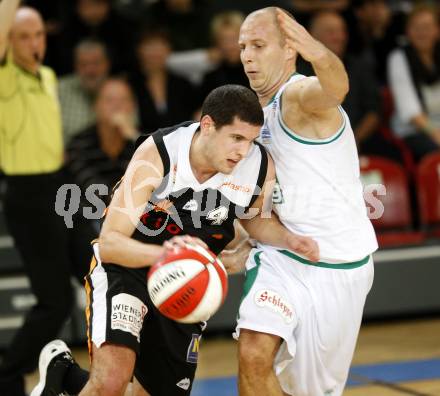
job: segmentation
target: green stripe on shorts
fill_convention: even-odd
[[[362,259],[358,261],[348,263],[334,264],[323,262],[313,262],[303,258],[287,250],[277,250],[282,254],[299,262],[304,264],[317,267],[335,269],[352,269],[360,267],[366,264],[370,260],[370,255],[369,255]]]
[[[254,254],[254,260],[256,264],[256,266],[246,272],[245,280],[243,288],[243,293],[240,301],[240,305],[249,293],[257,277],[258,271],[261,263],[260,258],[262,251],[258,251],[258,252]],[[239,318],[239,314],[238,313],[237,318],[238,319]]]

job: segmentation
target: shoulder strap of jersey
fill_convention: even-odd
[[[248,207],[247,205],[246,210],[252,206],[260,194],[262,193],[265,180],[266,180],[268,165],[268,158],[267,153],[263,146],[260,143],[256,142],[254,143],[259,147],[261,155],[261,158],[260,169],[253,195],[250,201]]]
[[[276,92],[275,98],[280,98],[282,94],[287,87],[289,85],[293,83],[301,80],[305,78],[307,78],[307,76],[294,72],[292,75],[282,86],[277,93]]]

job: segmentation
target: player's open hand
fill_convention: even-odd
[[[290,250],[304,257],[313,262],[319,261],[320,256],[318,244],[312,239],[308,237],[297,235],[290,233],[287,238],[287,243]]]
[[[281,28],[285,36],[287,45],[295,50],[307,61],[314,63],[323,59],[325,59],[328,53],[328,49],[321,43],[313,38],[305,28],[295,20],[280,10],[277,10],[277,17]]]
[[[187,235],[182,235],[184,236],[176,236],[168,240],[163,243],[163,247],[168,251],[172,251],[174,252],[180,249],[186,248],[188,244],[189,245],[198,245],[204,248],[204,249],[208,249],[208,247],[205,242],[198,238]]]

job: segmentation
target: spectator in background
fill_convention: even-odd
[[[401,20],[399,16],[394,17],[386,0],[353,0],[354,21],[350,25],[350,34],[349,51],[357,56],[363,56],[365,60],[369,63],[369,67],[375,72],[376,77],[381,85],[386,85],[386,60],[389,54],[397,45],[398,38],[403,32]]]
[[[102,83],[108,76],[110,69],[110,63],[106,49],[103,43],[95,40],[88,39],[80,42],[76,47],[74,53],[74,57],[75,73],[60,79],[59,90],[59,96],[61,107],[63,129],[65,140],[66,145],[73,136],[93,123],[95,119],[93,104],[96,94]]]
[[[146,9],[142,24],[142,30],[148,29],[152,26],[159,26],[165,29],[169,32],[171,45],[174,51],[184,51],[199,48],[206,48],[209,44],[209,22],[210,18],[208,4],[207,0],[159,0]]]
[[[25,396],[23,375],[35,369],[40,348],[56,336],[70,313],[74,299],[70,279],[72,261],[69,254],[70,240],[63,219],[54,212],[57,189],[64,183],[61,170],[63,162],[63,148],[60,111],[57,96],[56,77],[52,70],[42,65],[45,52],[45,34],[42,18],[36,10],[25,6],[17,11],[19,0],[1,0],[0,5],[0,166],[6,177],[7,188],[4,204],[7,227],[19,252],[37,302],[29,311],[21,328],[17,331],[3,356],[0,367],[0,395]],[[75,257],[86,266],[91,256],[91,248],[86,246],[87,260],[79,258],[80,251],[74,250]],[[79,267],[75,267],[81,280],[86,271],[81,272]]]
[[[339,13],[343,12],[348,8],[350,4],[350,0],[290,0],[290,8],[293,14],[297,20],[301,23],[306,25],[310,23],[311,18],[315,13],[323,11],[330,11]]]
[[[75,136],[68,145],[66,167],[71,183],[77,184],[84,192],[91,184],[98,184],[105,185],[110,193],[115,185],[124,174],[126,167],[134,152],[134,140],[138,135],[135,123],[136,104],[130,86],[125,80],[118,78],[110,78],[103,83],[98,90],[94,107],[96,114],[96,123]],[[103,199],[107,205],[110,199],[110,194],[104,194]]]
[[[194,112],[199,104],[196,90],[190,82],[170,72],[166,65],[171,52],[171,46],[168,33],[159,28],[145,31],[141,34],[137,49],[139,70],[131,76],[130,81],[139,105],[140,126],[143,133],[150,133],[161,127],[173,125],[192,118]]]
[[[423,156],[440,148],[440,39],[438,11],[434,6],[422,5],[415,7],[408,17],[406,28],[406,33],[408,40],[408,45],[402,48],[394,50],[390,55],[388,62],[388,77],[395,104],[395,113],[392,119],[393,129],[397,135],[404,138],[417,161],[419,161]]]
[[[400,156],[395,148],[382,137],[378,130],[380,118],[380,98],[378,85],[374,76],[363,59],[354,57],[346,52],[348,40],[347,27],[343,18],[337,13],[330,11],[316,13],[312,19],[309,30],[313,36],[343,60],[349,79],[350,89],[342,105],[349,116],[360,154],[378,154],[400,160]],[[313,75],[314,71],[309,63],[300,58],[297,64],[297,72],[307,75]]]
[[[245,74],[243,68],[240,58],[240,49],[238,42],[240,27],[245,17],[239,12],[231,11],[218,14],[213,20],[211,26],[211,34],[214,45],[214,47],[218,49],[220,57],[220,61],[217,67],[213,70],[205,75],[200,90],[200,104],[206,96],[214,89],[222,85],[229,84],[237,84],[249,87],[248,79]]]
[[[113,69],[113,71],[118,72],[128,70],[134,60],[133,51],[131,46],[136,28],[126,20],[114,12],[111,5],[111,0],[76,0],[76,5],[75,12],[69,16],[60,33],[58,41],[58,60],[57,71],[62,74],[72,73],[74,48],[81,41],[87,38],[93,38],[104,43],[108,51]]]

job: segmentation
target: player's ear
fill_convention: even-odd
[[[212,118],[208,115],[205,115],[201,118],[200,123],[200,127],[202,134],[209,133],[215,130],[215,124]]]

